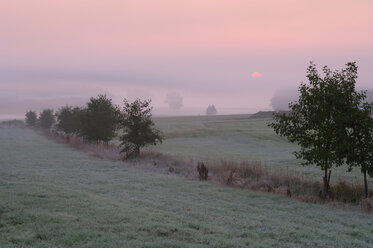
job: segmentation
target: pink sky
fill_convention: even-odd
[[[139,1],[117,0],[1,0],[0,5],[0,100],[0,115],[6,116],[26,111],[28,107],[41,108],[51,106],[55,108],[60,104],[78,104],[92,95],[103,92],[109,94],[118,104],[123,97],[133,98],[140,97],[152,98],[155,114],[202,114],[209,104],[215,104],[219,113],[248,113],[263,109],[270,109],[270,99],[276,90],[286,88],[296,88],[304,78],[307,65],[311,59],[319,66],[328,65],[334,69],[340,69],[347,61],[357,61],[360,69],[359,87],[364,88],[373,87],[373,75],[371,71],[373,58],[373,1],[366,0],[346,1],[254,0],[159,0]],[[171,94],[179,94],[183,101],[181,110],[170,109],[165,99]],[[252,72],[259,72],[262,77],[252,77]]]

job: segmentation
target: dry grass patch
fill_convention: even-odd
[[[373,210],[373,198],[365,198],[367,199],[363,199],[360,203],[360,206],[362,210],[369,213],[370,212]]]

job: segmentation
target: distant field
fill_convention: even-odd
[[[95,247],[99,248],[132,247],[373,247],[373,217],[364,213],[339,210],[321,205],[301,203],[279,195],[223,187],[143,170],[123,163],[101,160],[46,139],[29,130],[0,129],[0,247]]]
[[[289,143],[286,139],[275,134],[273,130],[266,125],[272,119],[249,119],[249,115],[230,115],[225,116],[208,116],[186,117],[167,117],[154,119],[157,126],[165,135],[165,140],[162,145],[150,148],[150,150],[179,156],[185,158],[191,158],[203,160],[232,160],[236,161],[249,160],[259,161],[273,169],[286,170],[293,172],[298,172],[305,176],[314,178],[320,181],[323,174],[319,167],[311,166],[304,167],[300,165],[300,161],[296,160],[292,152],[298,149],[297,145]],[[333,168],[332,177],[332,181],[347,180],[362,183],[362,175],[358,169],[350,173],[346,173],[346,168]],[[373,180],[370,179],[371,187],[373,187]]]

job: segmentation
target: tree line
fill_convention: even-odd
[[[44,129],[54,128],[67,134],[75,135],[84,139],[90,142],[102,142],[107,143],[118,135],[121,142],[122,152],[129,156],[140,156],[140,149],[148,145],[155,145],[162,142],[162,137],[160,131],[154,128],[154,123],[152,119],[150,100],[142,100],[138,99],[131,103],[124,98],[122,110],[119,106],[113,104],[112,100],[105,95],[99,95],[96,97],[91,97],[84,107],[63,106],[56,113],[51,109],[45,109],[37,116],[36,111],[28,111],[26,114],[26,124],[31,127],[38,127]]]
[[[356,91],[357,67],[355,62],[346,64],[346,68],[339,71],[332,71],[327,67],[322,68],[323,76],[318,71],[315,64],[311,63],[307,70],[308,83],[301,83],[299,89],[299,100],[289,103],[290,112],[274,114],[273,122],[268,124],[277,134],[287,137],[289,141],[298,144],[301,150],[294,152],[297,158],[302,159],[302,165],[317,165],[324,171],[322,197],[326,199],[330,188],[331,168],[346,165],[349,172],[355,168],[359,168],[363,175],[365,196],[368,197],[368,189],[367,176],[373,177],[373,103],[366,100],[366,91]],[[26,123],[30,126],[38,126],[44,129],[51,128],[55,123],[55,129],[81,137],[88,141],[99,142],[108,142],[118,135],[123,153],[139,156],[141,148],[147,145],[155,145],[163,141],[159,131],[155,129],[152,119],[150,101],[143,101],[138,99],[131,103],[124,98],[122,109],[112,103],[112,100],[103,95],[93,98],[83,107],[66,106],[61,108],[54,114],[52,109],[46,109],[41,112],[38,118],[34,111],[26,112]]]
[[[373,120],[372,116],[373,102],[366,102],[366,91],[356,91],[357,67],[355,62],[347,63],[345,68],[339,71],[332,71],[327,67],[323,67],[323,76],[319,72],[312,61],[307,71],[308,83],[302,83],[299,88],[299,100],[289,104],[290,113],[275,114],[273,122],[269,124],[277,134],[287,137],[289,141],[296,143],[300,146],[300,150],[295,152],[296,157],[303,160],[303,165],[317,165],[324,171],[322,196],[325,200],[328,194],[332,166],[348,165],[348,172],[357,166],[363,174],[365,197],[368,197],[368,190],[367,175],[373,177]]]

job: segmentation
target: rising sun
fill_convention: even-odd
[[[254,78],[261,77],[262,76],[260,72],[253,72],[251,76]]]

